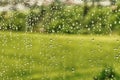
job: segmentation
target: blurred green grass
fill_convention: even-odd
[[[107,65],[113,66],[116,72],[120,74],[119,67],[120,66],[119,61],[120,63],[120,37],[116,35],[109,36],[105,36],[83,35],[76,35],[48,34],[24,33],[4,32],[0,32],[0,80],[93,80],[93,77],[100,73],[103,68]]]

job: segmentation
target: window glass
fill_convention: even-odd
[[[0,80],[120,80],[120,0],[0,0]]]

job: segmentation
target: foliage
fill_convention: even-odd
[[[96,77],[94,77],[94,80],[119,80],[120,78],[117,73],[115,73],[112,67],[106,67],[108,68],[103,69],[101,73]]]
[[[110,13],[110,10],[106,8],[93,8],[95,9],[91,9],[88,14],[89,15],[85,16],[84,22],[84,26],[86,27],[83,27],[88,29],[88,33],[90,30],[90,33],[101,34],[101,33],[106,34],[108,34],[110,31],[108,26],[105,26],[109,23],[108,22],[107,20]]]
[[[31,30],[35,32],[39,32],[56,33],[60,33],[77,34],[108,34],[112,32],[119,33],[120,27],[119,28],[120,20],[120,10],[119,3],[116,4],[117,7],[114,8],[114,6],[105,7],[99,6],[100,7],[94,6],[88,6],[86,5],[88,9],[87,8],[87,13],[85,13],[83,5],[65,5],[65,4],[58,1],[56,1],[51,4],[38,7],[33,7],[29,10],[31,11],[27,11],[27,15],[25,12],[16,11],[6,12],[1,12],[0,23],[1,24],[0,29],[5,30],[27,31]]]
[[[0,24],[1,24],[0,28],[3,30],[7,30],[20,31],[25,29],[25,14],[17,11],[18,12],[14,11],[16,12],[9,12],[11,13],[7,12],[3,12],[1,13]]]

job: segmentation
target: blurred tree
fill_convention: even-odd
[[[0,0],[0,5],[4,6],[10,4],[11,4],[15,5],[20,3],[25,5],[26,6],[30,6],[30,2],[29,4],[30,0]],[[36,0],[33,1],[36,2]]]
[[[73,0],[65,0],[65,3],[70,4],[74,3],[73,2]]]
[[[102,0],[94,0],[97,2],[97,6],[100,6],[100,1]]]
[[[9,2],[6,0],[0,0],[0,5],[2,5],[3,6],[8,4]]]
[[[111,4],[111,5],[115,5],[117,1],[118,0],[110,0]]]
[[[92,6],[96,5],[95,4],[95,0],[91,0],[92,2]]]
[[[92,2],[92,6],[96,5],[94,4],[97,3],[98,7],[100,5],[100,1],[103,1],[101,0],[89,0]]]
[[[84,4],[84,7],[83,10],[84,8],[83,12],[84,10],[83,15],[84,17],[88,12],[89,9],[87,4],[88,0],[83,0]]]

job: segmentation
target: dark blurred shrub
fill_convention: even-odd
[[[106,67],[106,68],[101,71],[103,72],[100,72],[100,74],[98,76],[94,77],[94,80],[120,80],[120,78],[118,74],[116,73],[115,72],[112,67]]]

